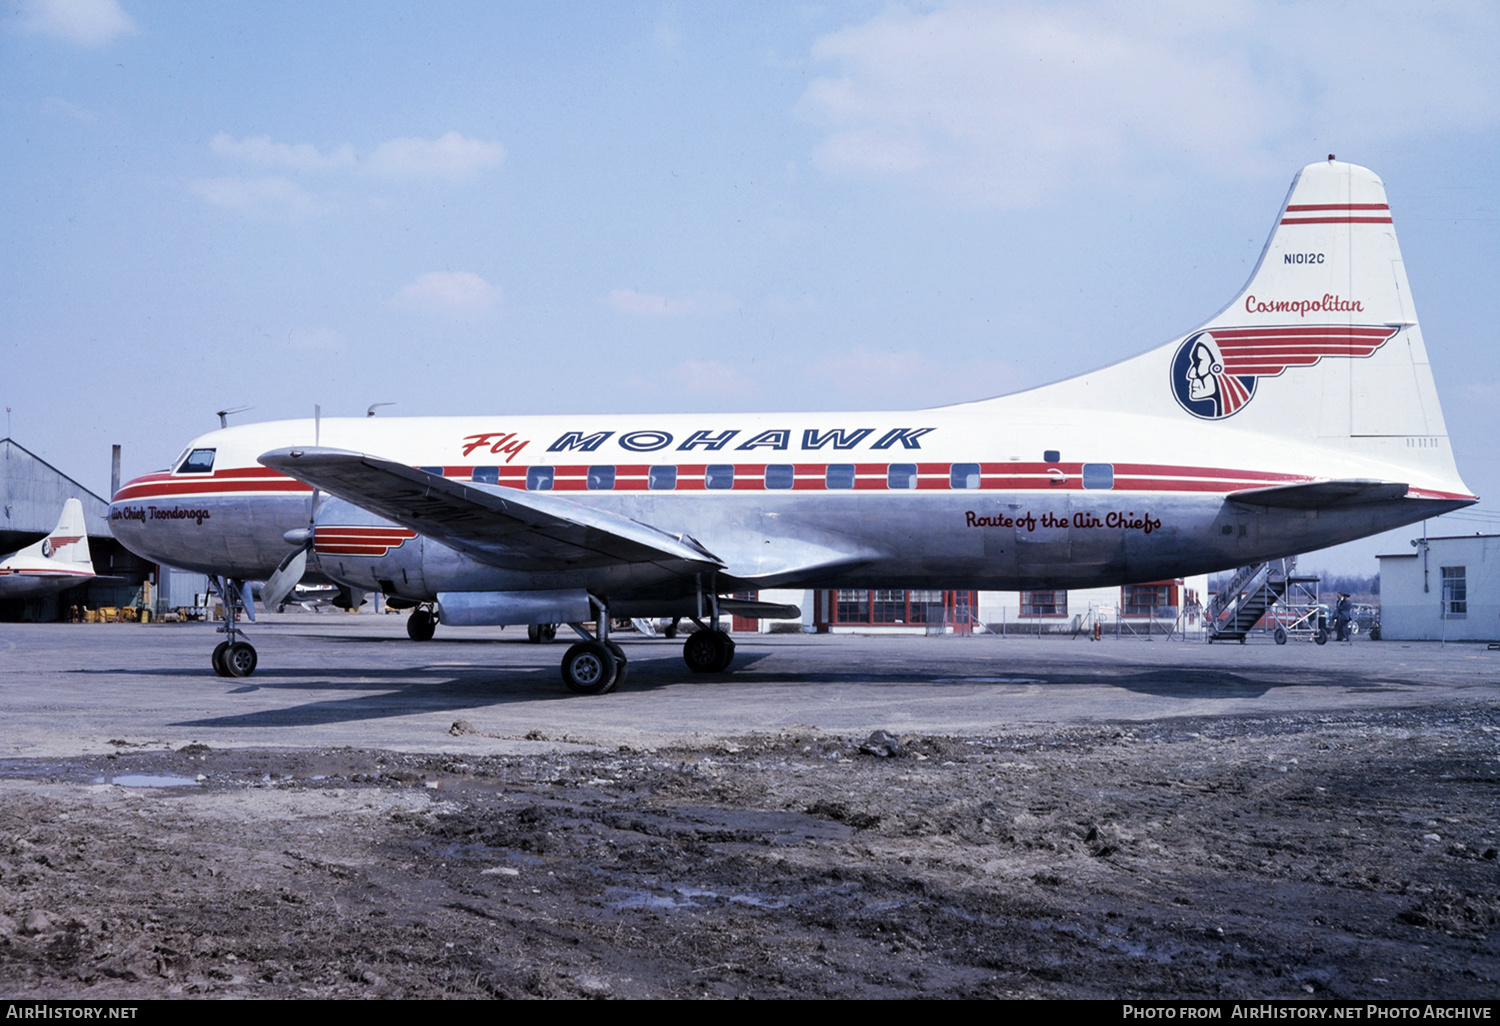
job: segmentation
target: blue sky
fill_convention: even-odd
[[[385,414],[883,408],[965,401],[1054,380],[1153,347],[1217,312],[1248,276],[1294,171],[1332,151],[1384,177],[1460,467],[1478,494],[1500,496],[1494,440],[1500,359],[1484,306],[1500,277],[1500,9],[1485,4],[1175,4],[167,3],[144,0],[11,0],[0,11],[0,393],[17,440],[103,494],[111,443],[123,444],[126,477],[161,467],[224,406],[253,406],[241,419],[360,414],[373,402],[396,402]],[[1405,548],[1411,530],[1306,558],[1303,566],[1373,574],[1375,552]],[[1497,529],[1493,518],[1440,521],[1434,534]]]

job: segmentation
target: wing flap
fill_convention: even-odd
[[[680,573],[723,568],[720,560],[687,536],[675,536],[623,516],[542,493],[491,489],[446,479],[381,457],[330,448],[312,447],[274,450],[261,455],[258,462],[501,569],[542,572],[651,562]]]

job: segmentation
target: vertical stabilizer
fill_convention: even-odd
[[[76,498],[69,498],[65,503],[57,525],[47,537],[16,553],[16,557],[39,557],[59,566],[92,574],[93,570],[86,531],[85,519],[81,501]]]
[[[1235,301],[1181,343],[1173,366],[1174,388],[1182,408],[1202,419],[1222,419],[1241,413],[1258,427],[1280,421],[1320,438],[1371,436],[1437,438],[1447,435],[1382,181],[1373,172],[1360,166],[1331,160],[1310,165],[1298,174],[1250,281]]]

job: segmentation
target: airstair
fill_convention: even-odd
[[[1295,563],[1295,558],[1255,564],[1239,568],[1229,582],[1212,598],[1205,615],[1208,642],[1234,640],[1243,644],[1247,636],[1286,593]]]

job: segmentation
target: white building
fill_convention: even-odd
[[[1500,535],[1474,535],[1417,539],[1412,551],[1380,556],[1381,638],[1401,640],[1500,641]]]

